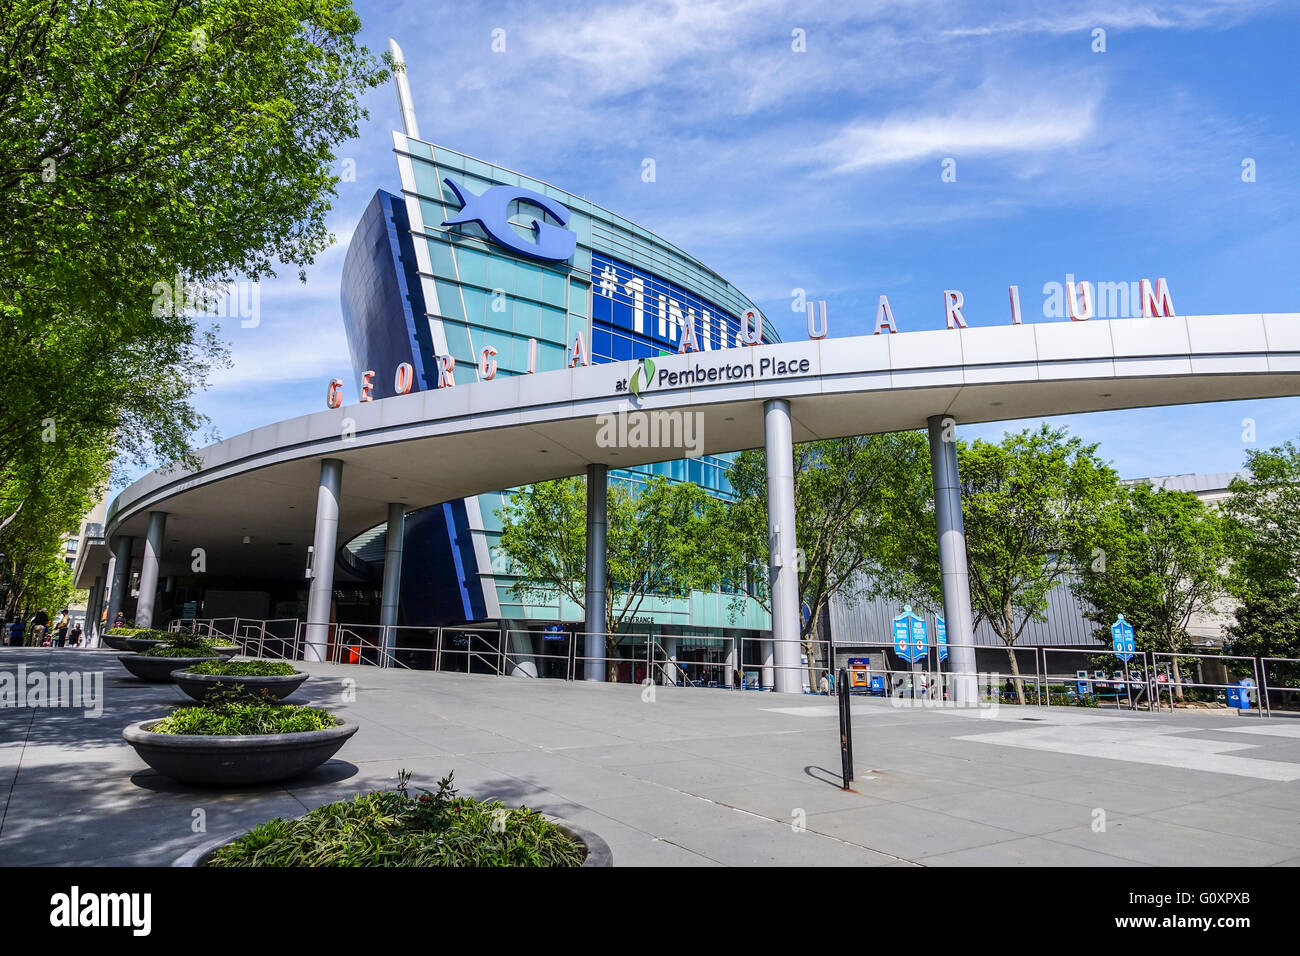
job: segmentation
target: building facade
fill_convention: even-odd
[[[674,354],[692,329],[702,350],[740,346],[744,314],[765,343],[778,341],[774,329],[736,287],[677,246],[578,195],[449,149],[396,132],[393,140],[402,195],[380,189],[370,201],[349,245],[342,275],[341,304],[358,393],[369,383],[373,398],[438,387],[442,375],[464,381]],[[557,593],[552,600],[524,601],[510,588],[515,579],[497,545],[509,489],[413,511],[406,516],[399,620],[409,626],[492,625],[539,630],[550,623],[573,626],[583,618],[582,608]],[[696,591],[688,597],[663,596],[647,598],[631,628],[701,639],[755,637],[770,626],[769,615],[748,595]],[[732,456],[686,456],[679,460],[610,472],[610,481],[634,485],[654,475],[697,483],[723,500],[731,495],[725,472]],[[339,560],[352,573],[376,582],[381,574],[387,531],[383,524],[344,544]],[[539,236],[561,243],[555,251],[542,247]]]

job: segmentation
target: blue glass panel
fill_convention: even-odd
[[[445,317],[459,319],[464,319],[459,288],[455,283],[441,280],[435,280],[441,313]]]
[[[515,292],[515,263],[500,256],[490,256],[488,261],[487,276],[487,285],[492,289],[501,288],[508,294]]]
[[[464,295],[467,321],[477,324],[483,324],[490,302],[490,298],[488,294],[480,290],[463,286],[462,291]]]
[[[463,282],[479,286],[487,286],[487,264],[488,256],[482,251],[464,246],[458,246],[456,253],[457,261],[460,271],[460,277]]]
[[[541,338],[558,343],[564,343],[567,316],[566,312],[541,306],[541,325],[540,334]]]
[[[592,333],[592,351],[593,359],[609,359],[614,356],[613,345],[613,336],[609,331],[596,327]]]
[[[568,310],[573,314],[580,316],[587,316],[588,286],[584,283],[574,281],[569,284]]]
[[[531,302],[516,300],[514,304],[514,314],[513,331],[518,334],[529,337],[540,337],[542,333],[542,311],[541,307]]]
[[[542,267],[528,263],[520,262],[515,264],[515,292],[519,297],[537,301],[542,300]]]
[[[547,269],[542,271],[542,301],[549,305],[564,308],[566,304],[566,280],[564,276]],[[578,314],[585,315],[585,309]]]

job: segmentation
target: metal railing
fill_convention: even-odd
[[[1277,694],[1300,700],[1300,686],[1289,686],[1269,672],[1289,667],[1300,673],[1300,659],[1178,652],[1135,652],[1132,661],[1123,664],[1122,675],[1080,677],[1076,671],[1053,673],[1052,655],[1115,656],[1106,648],[1014,648],[1022,673],[994,675],[1001,688],[987,686],[989,673],[955,671],[939,659],[939,648],[931,644],[924,659],[911,664],[898,657],[891,642],[837,644],[827,641],[798,642],[799,664],[776,665],[776,643],[769,638],[686,634],[618,633],[489,628],[473,625],[433,627],[330,623],[324,657],[327,661],[354,665],[564,680],[583,680],[588,662],[600,665],[601,680],[697,687],[737,688],[736,671],[745,689],[774,689],[776,673],[783,669],[798,671],[804,692],[817,694],[823,674],[835,678],[839,658],[874,655],[880,663],[866,668],[869,675],[881,675],[885,697],[949,699],[948,690],[956,678],[972,678],[978,682],[980,699],[996,696],[1005,702],[1018,701],[1013,682],[1020,680],[1027,702],[1052,706],[1053,687],[1086,684],[1088,693],[1114,697],[1115,707],[1162,709],[1167,689],[1172,712],[1178,688],[1209,689],[1257,695],[1259,717],[1271,717]],[[175,619],[166,626],[169,631],[186,630],[239,644],[241,656],[295,661],[304,659],[306,623],[297,618],[263,619],[226,617],[205,619]],[[1255,686],[1194,680],[1174,673],[1174,660],[1237,662],[1236,673],[1249,667]],[[586,655],[587,637],[615,638],[615,652]],[[1006,650],[1001,645],[949,644],[948,648],[967,647],[986,652]],[[666,640],[678,640],[676,656],[667,653]],[[1024,666],[1022,655],[1031,655],[1033,672]],[[834,679],[834,694],[847,689]]]
[[[1259,662],[1259,673],[1260,679],[1259,686],[1261,707],[1266,716],[1272,717],[1272,694],[1277,693],[1290,696],[1293,701],[1300,700],[1300,686],[1293,686],[1285,684],[1277,685],[1270,683],[1268,670],[1270,665],[1289,665],[1300,673],[1300,658],[1260,657]],[[1286,699],[1284,695],[1284,704]]]
[[[1052,687],[1059,682],[1064,687],[1063,696],[1092,697],[1094,701],[1103,701],[1113,696],[1116,709],[1123,709],[1124,704],[1134,711],[1144,700],[1148,713],[1154,708],[1153,695],[1150,689],[1152,671],[1146,651],[1133,651],[1131,661],[1125,661],[1117,655],[1101,649],[1090,657],[1111,657],[1122,671],[1098,674],[1096,669],[1090,673],[1085,670],[1082,677],[1078,671],[1052,674],[1049,654],[1080,656],[1079,648],[1058,648],[1042,647],[1044,673],[1047,683],[1047,705],[1052,707]]]
[[[1163,711],[1161,700],[1166,688],[1169,695],[1169,712],[1175,713],[1175,693],[1181,694],[1182,688],[1202,688],[1223,689],[1226,696],[1229,691],[1246,692],[1259,691],[1261,687],[1258,659],[1244,656],[1198,654],[1183,652],[1151,652],[1154,675],[1153,685],[1156,705]],[[1181,668],[1177,667],[1177,661],[1187,659],[1225,661],[1249,661],[1254,675],[1254,685],[1246,689],[1239,684],[1215,683],[1189,680],[1182,676]],[[1261,706],[1256,709],[1261,720],[1266,716],[1266,707]]]

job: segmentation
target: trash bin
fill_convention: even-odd
[[[1227,687],[1227,703],[1229,707],[1245,711],[1251,709],[1250,694],[1255,685],[1252,679],[1239,680],[1236,686]]]

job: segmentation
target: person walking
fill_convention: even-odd
[[[72,628],[68,636],[69,646],[77,647],[80,646],[83,632],[80,623]]]
[[[47,610],[42,608],[32,617],[31,646],[42,646],[46,632],[49,626],[50,620]]]
[[[70,625],[69,610],[64,608],[55,628],[57,636],[54,642],[54,646],[59,647],[65,646],[67,635]]]

